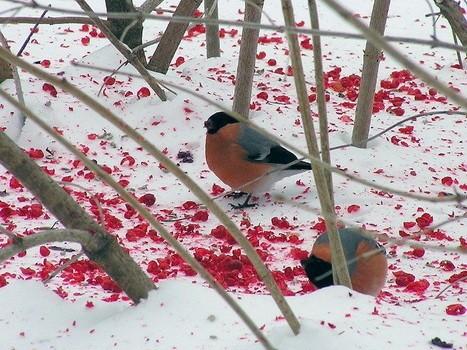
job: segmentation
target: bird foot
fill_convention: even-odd
[[[247,192],[237,191],[233,192],[231,192],[225,195],[224,197],[227,198],[232,198],[236,199],[241,198],[248,194]]]
[[[249,203],[235,204],[229,203],[232,209],[242,209],[254,207],[258,206],[258,204],[256,203]]]
[[[242,209],[246,208],[253,207],[257,206],[257,203],[249,203],[249,199],[250,200],[252,196],[250,192],[247,197],[243,204],[228,204],[230,205],[232,209]]]

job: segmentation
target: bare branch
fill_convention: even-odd
[[[106,13],[95,13],[97,17],[110,18],[139,18],[169,22],[171,21],[181,23],[186,22],[223,25],[235,27],[242,27],[256,29],[265,29],[280,32],[287,30],[292,33],[301,34],[307,34],[323,36],[330,36],[362,40],[367,40],[366,36],[359,34],[354,34],[345,32],[317,30],[303,28],[279,26],[277,25],[234,21],[221,19],[215,20],[208,18],[197,18],[178,16],[177,17],[136,13],[116,12]],[[435,40],[426,40],[408,37],[386,36],[383,38],[392,42],[401,42],[425,45],[435,48],[438,47],[467,52],[467,47],[465,47],[446,42]],[[3,0],[13,3],[18,3],[28,7],[43,9],[48,9],[49,11],[72,14],[79,15],[86,15],[81,11],[72,10],[65,8],[54,7],[50,8],[36,2],[32,3],[25,3],[20,0]]]
[[[44,10],[40,17],[38,21],[30,31],[27,37],[19,50],[17,54],[18,57],[22,55],[22,53],[26,47],[29,42],[31,38],[34,34],[40,23],[40,21],[45,15],[48,11],[49,10]]]
[[[37,24],[35,23],[42,24],[50,25],[65,24],[95,24],[89,17],[46,17],[42,18],[38,17],[0,17],[0,24]]]
[[[264,264],[255,249],[235,224],[197,183],[184,173],[180,168],[149,142],[140,134],[104,106],[86,94],[80,89],[63,80],[57,78],[20,59],[11,55],[3,49],[0,49],[0,56],[12,63],[18,65],[37,77],[44,79],[70,93],[101,115],[105,119],[115,125],[132,139],[139,144],[150,154],[160,162],[171,172],[181,180],[211,211],[221,222],[233,236],[251,261],[261,279],[263,280],[279,308],[289,323],[298,323],[294,314],[277,285],[271,273]],[[139,203],[129,196],[129,203]],[[151,213],[148,217],[152,218]]]
[[[340,284],[352,289],[352,285],[341,241],[337,231],[334,207],[332,203],[330,194],[333,189],[328,187],[328,183],[322,165],[327,162],[316,162],[312,161],[312,171],[322,211],[328,228],[334,284]],[[319,159],[320,155],[312,118],[310,118],[310,106],[308,98],[303,68],[297,35],[289,32],[287,34],[290,56],[294,73],[293,75],[299,103],[301,118],[303,125],[309,154],[315,158]],[[295,26],[295,21],[292,4],[290,0],[282,0],[282,9],[285,22],[287,26]]]
[[[94,22],[97,27],[104,33],[109,40],[115,47],[130,63],[141,75],[141,76],[148,84],[162,101],[166,101],[166,95],[163,89],[159,85],[155,78],[149,74],[147,70],[139,60],[136,56],[132,55],[131,51],[115,37],[109,28],[93,11],[86,2],[85,0],[75,0],[79,5]]]
[[[29,236],[21,238],[21,243],[14,243],[0,249],[0,262],[2,262],[25,250],[41,245],[53,242],[65,242],[65,241],[78,243],[82,245],[85,249],[90,251],[98,249],[94,235],[87,231],[75,229],[60,229],[58,230],[47,230],[41,231]]]
[[[163,1],[164,0],[146,0],[142,5],[137,8],[138,11],[145,13],[150,13],[156,9]]]
[[[245,312],[239,305],[198,261],[159,223],[151,213],[136,200],[134,196],[129,193],[99,166],[89,159],[80,151],[76,148],[25,106],[21,105],[7,94],[0,90],[0,95],[19,108],[32,120],[51,136],[63,145],[69,151],[79,159],[91,170],[110,186],[143,217],[147,220],[150,224],[175,250],[201,277],[205,279],[210,286],[218,293],[239,316],[242,320],[263,345],[267,350],[275,350],[268,340]],[[84,99],[94,101],[89,97],[83,93]],[[95,101],[92,105],[99,104]],[[100,105],[100,109],[106,109]],[[55,79],[52,75],[51,78]]]
[[[303,151],[292,144],[260,127],[254,123],[240,115],[225,108],[225,106],[210,98],[184,87],[166,80],[160,80],[166,85],[195,97],[223,111],[238,120],[246,124],[261,134],[278,143],[283,145],[292,151],[301,156],[296,162],[307,159],[321,164],[321,166],[339,175],[366,186],[378,189],[399,195],[403,197],[434,203],[443,202],[461,202],[467,199],[467,195],[458,194],[441,197],[436,197],[416,194],[412,192],[403,191],[397,188],[381,185],[369,180],[366,180],[345,172],[338,168],[329,165]],[[93,70],[112,72],[112,70],[105,67],[90,65],[74,62],[75,66],[81,67]],[[126,72],[121,74],[136,78],[140,78],[138,75]],[[0,51],[0,57],[7,57],[2,55]],[[257,181],[252,179],[252,182]]]
[[[323,161],[331,165],[331,159],[329,145],[329,141],[328,122],[326,105],[322,57],[321,40],[319,36],[312,36],[313,44],[313,56],[315,74],[316,90],[318,109],[320,133],[321,156]],[[312,28],[319,30],[319,19],[317,5],[315,0],[309,0],[308,3]],[[331,203],[334,208],[334,199],[332,174],[327,168],[324,172],[328,186]]]
[[[412,116],[405,118],[390,126],[378,133],[370,137],[366,140],[363,141],[367,143],[381,136],[387,132],[404,123],[408,121],[416,120],[417,118],[422,117],[436,115],[467,115],[467,112],[457,111],[434,111],[430,112],[422,113]],[[329,149],[334,150],[344,148],[349,146],[354,147],[354,144],[345,144],[337,146],[332,147]]]

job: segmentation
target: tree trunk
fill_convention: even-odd
[[[104,270],[135,303],[148,297],[148,292],[155,288],[153,283],[134,261],[119,245],[114,237],[110,235],[81,208],[61,187],[42,171],[40,167],[33,161],[10,139],[5,134],[0,132],[0,163],[16,177],[25,187],[29,189],[54,216],[67,228],[87,231],[94,235],[96,243],[94,250],[84,250],[87,256],[101,266]]]
[[[188,22],[182,23],[170,22],[167,27],[154,53],[147,66],[148,69],[165,74],[167,71],[186,30],[189,24]],[[173,16],[181,16],[188,17],[193,15],[195,11],[199,6],[202,0],[181,0]]]
[[[110,25],[110,29],[116,37],[130,48],[132,49],[142,44],[143,23],[142,21],[128,18],[107,18]],[[133,5],[132,0],[105,0],[107,12],[124,12],[128,13],[137,12]],[[146,60],[143,49],[136,54],[141,63],[145,64]]]
[[[359,95],[356,110],[355,120],[352,137],[352,144],[357,147],[366,148],[371,122],[371,118],[373,107],[374,97],[381,54],[380,50],[367,41],[366,47],[364,53],[362,77],[359,89]],[[374,0],[374,3],[371,16],[370,28],[383,36],[385,28],[388,13],[390,4],[390,0]]]
[[[440,8],[441,13],[448,21],[451,25],[452,29],[459,39],[464,47],[467,47],[467,21],[463,13],[462,14],[462,9],[458,1],[450,0],[435,0],[436,5]]]
[[[216,57],[220,57],[220,51],[219,28],[219,24],[208,24],[206,27],[206,42],[207,58]],[[217,20],[218,18],[218,0],[204,0],[205,16],[210,19]]]
[[[242,33],[238,64],[237,68],[235,89],[232,109],[246,118],[248,118],[249,113],[256,56],[257,46],[259,34],[259,29],[247,28],[243,28]],[[245,11],[244,22],[260,23],[261,21],[262,11],[264,0],[250,0],[245,2]]]

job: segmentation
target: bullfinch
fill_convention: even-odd
[[[248,193],[247,199],[243,204],[231,207],[242,208],[255,206],[249,203],[252,192],[265,192],[276,182],[282,179],[311,169],[311,165],[303,161],[299,161],[295,155],[275,142],[223,112],[216,112],[203,124],[207,130],[205,148],[206,161],[209,168],[220,180],[234,189]],[[262,178],[252,183],[248,183],[261,177]]]
[[[364,236],[358,229],[348,228],[338,230],[342,244],[352,284],[353,289],[361,293],[376,296],[381,290],[385,284],[388,267],[385,250],[378,242],[371,238]],[[305,271],[309,279],[317,288],[321,288],[333,285],[331,258],[331,254],[328,233],[324,233],[318,237],[313,246],[310,257],[300,262]]]

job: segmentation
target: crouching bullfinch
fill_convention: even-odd
[[[352,284],[353,289],[361,293],[376,296],[381,290],[385,284],[388,266],[385,249],[377,242],[374,239],[364,236],[358,229],[347,228],[338,230],[342,244]],[[310,280],[317,288],[321,288],[333,285],[331,258],[331,254],[328,234],[324,233],[318,237],[313,246],[310,257],[300,262]]]
[[[220,180],[234,189],[249,193],[245,203],[233,208],[241,208],[255,206],[249,203],[252,192],[265,192],[276,182],[286,177],[294,175],[307,170],[311,170],[311,165],[303,161],[298,161],[295,155],[275,142],[262,135],[245,124],[238,121],[224,112],[216,112],[203,124],[207,130],[205,148],[206,161],[209,168]],[[262,178],[252,183],[249,182],[261,177]]]

